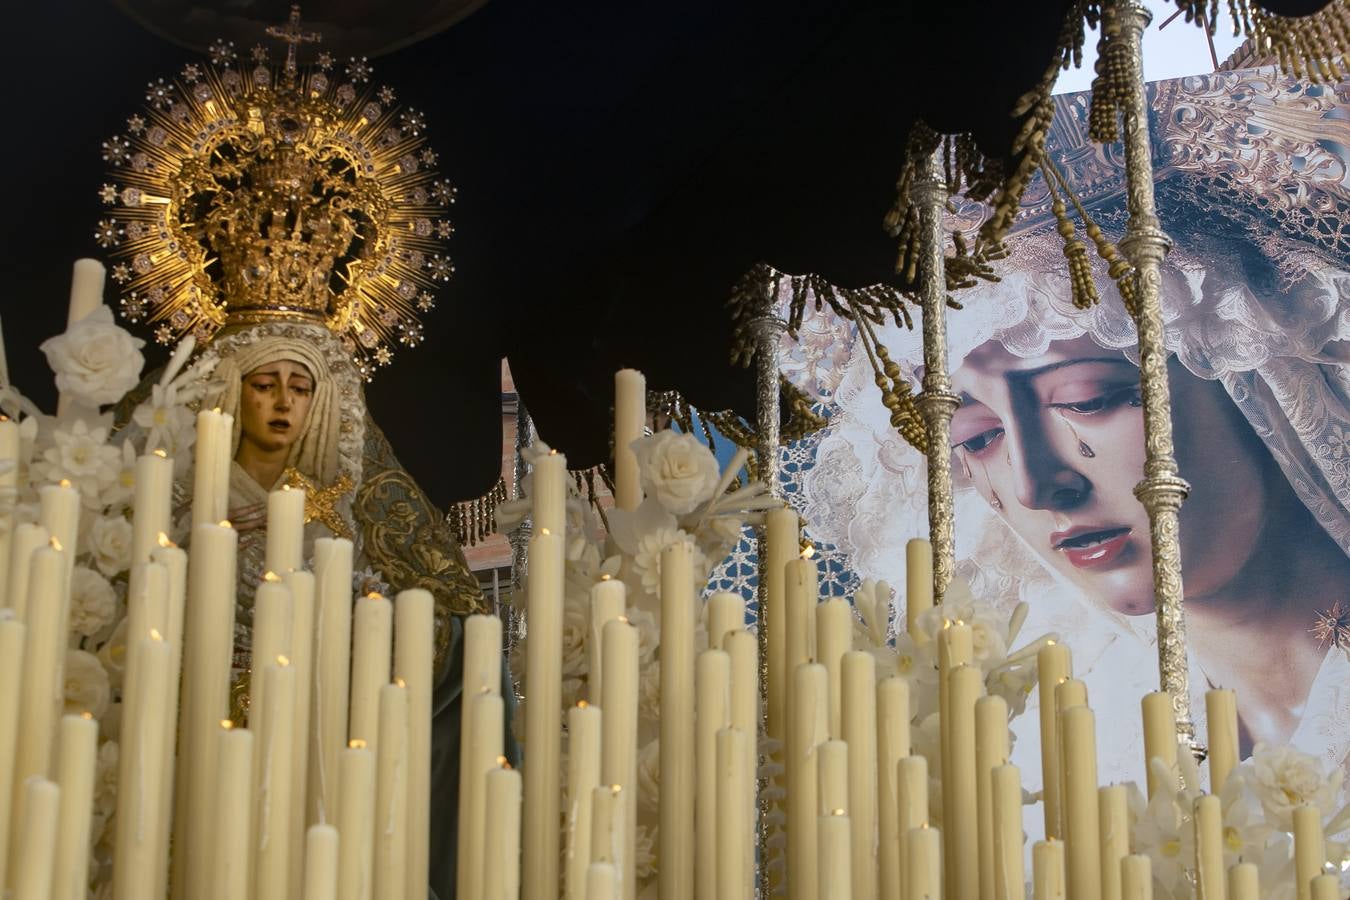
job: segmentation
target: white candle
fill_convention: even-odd
[[[457,896],[478,897],[482,893],[483,827],[486,813],[485,778],[487,773],[501,764],[504,738],[504,699],[484,688],[477,694],[464,699],[470,707],[469,734],[466,780],[461,782],[459,832],[467,835],[461,844],[465,852],[457,864]]]
[[[1229,900],[1260,900],[1259,868],[1255,863],[1247,862],[1239,862],[1228,869],[1228,892]]]
[[[502,623],[496,616],[472,615],[465,619],[464,644],[463,701],[461,705],[459,784],[460,822],[473,823],[481,821],[482,780],[488,768],[503,751],[500,745],[476,746],[474,716],[488,715],[483,712],[475,713],[476,698],[482,694],[500,696],[501,682]],[[471,896],[482,860],[472,855],[470,845],[475,829],[468,827],[457,828],[457,896]]]
[[[848,815],[841,809],[836,809],[829,814],[820,816],[818,820],[819,843],[818,854],[818,873],[819,883],[818,894],[821,900],[853,900],[853,871],[850,865],[851,855],[851,826]]]
[[[290,876],[287,897],[300,897],[304,883],[306,808],[310,744],[310,719],[314,688],[315,604],[316,579],[310,572],[300,570],[287,573],[282,581],[289,590],[292,614],[288,660],[295,673],[296,686],[290,781],[292,813],[289,824],[290,843]],[[427,717],[429,729],[430,715],[428,711]]]
[[[318,824],[309,827],[306,836],[306,846],[304,872],[304,889],[303,900],[337,900],[337,879],[339,840],[337,829],[330,825]]]
[[[379,696],[379,741],[377,751],[376,805],[375,810],[375,858],[374,891],[376,898],[399,898],[407,894],[407,861],[408,741],[408,690],[403,684],[395,683],[382,686]]]
[[[1063,710],[1060,716],[1061,757],[1064,775],[1064,792],[1063,801],[1068,889],[1075,900],[1098,900],[1101,886],[1100,830],[1094,712],[1086,705],[1077,705]]]
[[[1022,820],[1022,801],[1020,771],[1016,766],[1005,764],[995,767],[990,774],[993,812],[993,847],[994,853],[993,884],[995,900],[1025,900],[1025,883]]]
[[[1121,860],[1121,879],[1123,900],[1152,900],[1152,886],[1151,861],[1149,857],[1142,855],[1130,855]]]
[[[67,329],[85,318],[103,304],[103,292],[105,281],[106,269],[102,262],[89,258],[81,258],[74,263],[69,300],[67,323]]]
[[[929,819],[928,768],[926,758],[921,755],[911,755],[901,759],[897,765],[897,803],[899,811],[899,827],[901,835],[906,835],[913,829],[923,826]]]
[[[14,529],[7,558],[9,563],[6,579],[7,586],[6,595],[8,606],[13,609],[19,621],[27,622],[28,597],[32,555],[38,548],[50,546],[51,533],[43,526],[35,523],[20,523]]]
[[[175,852],[175,885],[186,884],[185,897],[206,897],[210,888],[212,849],[215,843],[215,824],[212,813],[217,786],[216,765],[219,723],[229,715],[229,683],[233,649],[237,534],[227,525],[204,524],[194,527],[188,571],[188,597],[183,658],[187,665],[183,680],[182,755],[187,762],[181,766],[175,818],[175,847],[185,849]]]
[[[554,900],[559,884],[561,798],[560,794],[562,643],[562,626],[564,602],[564,540],[562,534],[542,530],[530,539],[527,599],[526,693],[530,699],[525,710],[526,727],[525,744],[530,761],[524,777],[524,805],[523,865],[532,875],[523,886],[526,900]]]
[[[566,503],[568,474],[565,457],[554,450],[536,460],[532,473],[532,483],[534,494],[531,498],[533,527],[541,533],[546,531],[565,538],[566,526]]]
[[[967,663],[952,668],[949,674],[949,712],[951,717],[949,752],[950,767],[943,771],[943,797],[949,799],[950,816],[944,813],[946,843],[944,848],[947,882],[955,897],[965,900],[976,900],[980,891],[979,845],[979,825],[977,787],[975,705],[983,690],[983,673]]]
[[[33,776],[24,785],[25,811],[23,820],[18,823],[19,849],[14,862],[15,867],[13,900],[50,900],[55,864],[54,856],[59,820],[60,788],[41,776]]]
[[[5,498],[17,489],[18,469],[21,442],[18,424],[0,413],[0,498]],[[11,505],[8,511],[0,512],[0,561],[8,561],[15,524],[13,509]],[[0,609],[13,606],[8,597],[8,578],[0,578]],[[8,380],[3,370],[4,362],[4,347],[0,340],[0,379],[0,383],[8,384]]]
[[[877,727],[877,790],[879,839],[877,854],[880,864],[879,889],[882,900],[900,900],[903,884],[901,880],[901,862],[903,851],[899,819],[897,768],[900,759],[908,755],[910,750],[909,713],[909,688],[907,682],[897,676],[889,676],[876,685]]]
[[[795,558],[786,563],[784,576],[786,649],[785,666],[789,672],[795,671],[796,667],[816,660],[816,653],[818,586],[818,573],[814,558]]]
[[[360,740],[372,751],[376,750],[378,725],[379,690],[390,681],[392,660],[392,603],[380,594],[371,594],[356,600],[353,618],[351,701],[349,719],[349,740]]]
[[[758,627],[766,630],[768,683],[767,690],[766,730],[770,738],[783,741],[787,731],[788,684],[795,671],[787,666],[785,580],[786,564],[799,556],[799,518],[792,508],[769,510],[765,516],[764,563],[760,570],[764,583]]]
[[[520,846],[522,784],[520,774],[508,767],[501,767],[488,772],[485,777],[487,804],[486,809],[484,858],[482,864],[484,875],[483,900],[516,900],[520,895],[520,871],[521,867]]]
[[[975,702],[976,763],[976,786],[979,838],[978,856],[981,896],[985,900],[993,900],[996,860],[994,845],[995,826],[993,800],[992,769],[1007,763],[1010,752],[1008,726],[1008,713],[1006,701],[1000,696],[983,696]]]
[[[568,750],[567,800],[565,808],[565,894],[568,900],[583,900],[586,892],[587,869],[591,860],[591,830],[593,793],[600,784],[602,745],[602,713],[600,708],[582,701],[570,709],[567,716]]]
[[[1037,653],[1037,669],[1039,692],[1039,717],[1041,744],[1042,781],[1046,837],[1063,837],[1060,796],[1061,790],[1058,727],[1055,687],[1071,675],[1071,656],[1068,646],[1052,642]]]
[[[431,772],[431,725],[433,712],[435,620],[433,594],[421,588],[401,591],[395,600],[395,677],[403,682],[407,691],[407,819],[404,832],[407,844],[407,900],[420,900],[429,876],[429,847]]]
[[[1038,842],[1033,846],[1033,900],[1065,900],[1066,894],[1064,847],[1063,843],[1051,839],[1046,841]]]
[[[943,897],[942,878],[943,865],[941,857],[942,849],[940,830],[923,826],[909,829],[905,837],[905,871],[906,885],[905,900],[939,900]]]
[[[340,754],[339,775],[341,786],[339,793],[338,830],[343,851],[339,858],[338,871],[339,900],[373,900],[373,849],[375,825],[375,755],[359,740],[353,740],[351,746]]]
[[[120,756],[114,865],[114,890],[117,897],[149,897],[162,876],[156,868],[168,860],[155,840],[168,832],[159,820],[162,808],[162,792],[167,791],[160,756],[169,722],[164,705],[172,650],[155,631],[149,636],[129,639],[129,648],[134,641],[137,663],[124,692],[120,742]],[[146,569],[163,569],[148,564]]]
[[[878,740],[875,659],[869,652],[853,651],[844,655],[841,666],[842,688],[842,733],[848,748],[848,817],[853,830],[850,842],[853,872],[852,889],[856,900],[876,900],[878,879],[876,847],[878,774],[877,767]]]
[[[759,729],[759,689],[758,644],[756,636],[748,631],[743,630],[727,634],[723,645],[729,656],[731,665],[730,718],[731,727],[740,729],[747,737],[749,770],[753,774],[748,783],[750,806],[755,806],[753,800],[756,790],[754,774],[757,770],[756,756],[757,752],[755,737]]]
[[[199,411],[196,421],[196,437],[194,451],[194,478],[192,516],[194,528],[203,524],[214,524],[224,519],[228,514],[229,473],[233,449],[233,417],[216,409]]]
[[[707,627],[709,649],[724,649],[724,638],[730,632],[745,628],[745,600],[740,595],[727,592],[716,592],[709,597],[706,606],[708,620]]]
[[[253,731],[236,727],[228,720],[223,720],[214,736],[217,749],[217,768],[214,774],[217,788],[211,812],[218,819],[217,839],[209,849],[211,862],[209,899],[214,900],[249,900],[252,890],[254,827],[252,818],[254,739]]]
[[[1208,764],[1210,779],[1210,792],[1216,794],[1220,792],[1228,775],[1238,763],[1239,753],[1238,720],[1236,706],[1236,693],[1232,690],[1215,689],[1206,692],[1206,712],[1208,731]]]
[[[660,807],[658,835],[662,900],[692,900],[694,890],[695,832],[695,734],[688,724],[694,720],[695,633],[698,603],[693,580],[691,546],[683,540],[665,548],[661,553],[660,586],[661,622],[660,679]]]
[[[603,638],[606,677],[602,699],[603,711],[601,780],[610,785],[636,785],[639,674],[637,629],[626,621],[613,620],[605,626]],[[637,789],[631,787],[618,798],[625,805],[620,827],[622,855],[611,860],[618,864],[623,900],[636,900],[636,878],[634,865]],[[592,859],[596,859],[596,847],[592,844]]]
[[[344,539],[317,538],[315,542],[314,567],[316,588],[315,637],[309,757],[312,761],[308,775],[308,809],[306,821],[310,824],[335,822],[339,793],[338,762],[341,751],[347,745],[352,631],[352,543]]]
[[[642,373],[629,369],[622,369],[615,374],[615,419],[614,428],[615,500],[618,508],[631,511],[636,509],[643,499],[639,468],[631,444],[643,436],[646,423],[646,382]]]
[[[788,805],[788,883],[790,900],[814,900],[818,895],[817,823],[818,811],[818,759],[815,748],[828,739],[828,677],[824,665],[807,663],[794,671],[792,687],[792,729],[787,747]]]
[[[1340,877],[1329,873],[1316,876],[1310,883],[1310,892],[1311,900],[1344,900],[1340,888]]]
[[[66,653],[65,609],[68,603],[66,552],[47,547],[36,550],[31,556],[30,599],[17,732],[19,739],[14,762],[11,789],[11,821],[21,824],[26,818],[27,782],[34,776],[46,777],[50,773],[51,753],[64,691],[64,668]],[[10,829],[10,859],[16,860],[22,840],[22,827]]]
[[[750,792],[748,783],[751,779],[750,758],[750,744],[745,732],[733,727],[720,730],[716,737],[716,813],[719,824],[718,839],[715,851],[716,889],[712,896],[719,900],[749,900],[753,896],[754,808],[743,801]]]
[[[58,484],[44,486],[38,489],[40,505],[39,523],[45,527],[60,547],[69,551],[65,558],[67,576],[72,568],[77,549],[80,515],[80,494],[64,480]]]
[[[55,855],[54,878],[51,897],[55,900],[87,900],[89,851],[93,789],[96,767],[98,724],[89,714],[67,715],[61,719],[57,770],[60,799]]]
[[[23,675],[27,628],[22,622],[0,617],[0,890],[6,884],[11,828],[14,818],[10,813],[13,807],[16,787],[13,777],[16,750],[19,741],[18,724],[24,684]]]
[[[266,684],[265,705],[260,709],[261,720],[258,732],[261,749],[255,756],[261,763],[261,770],[254,773],[258,804],[255,820],[256,862],[255,897],[259,900],[285,900],[291,883],[291,830],[293,819],[291,780],[295,734],[295,699],[298,687],[295,671],[284,656],[262,667],[262,681]],[[260,659],[254,656],[254,673],[258,670]]]
[[[1121,876],[1121,862],[1129,853],[1129,820],[1127,790],[1123,784],[1099,788],[1098,794],[1100,815],[1101,845],[1102,900],[1121,900],[1122,893]]]
[[[294,613],[290,589],[281,581],[279,576],[269,571],[257,588],[254,601],[251,655],[255,663],[249,686],[249,727],[258,732],[258,723],[253,720],[253,710],[261,710],[266,702],[267,683],[260,672],[279,657],[290,659]],[[255,758],[255,779],[261,776],[260,760]],[[263,749],[260,744],[254,751],[260,754]]]
[[[918,621],[920,616],[934,605],[933,555],[931,544],[928,540],[920,538],[909,539],[906,545],[906,620],[907,630],[912,638],[921,639],[922,633]]]
[[[847,600],[835,596],[816,606],[816,660],[825,666],[829,678],[830,696],[829,718],[830,736],[842,737],[842,680],[841,667],[843,655],[852,649],[853,613]]]
[[[716,894],[719,880],[717,861],[719,849],[719,808],[718,797],[720,768],[718,764],[718,734],[730,725],[730,657],[725,651],[710,649],[698,655],[696,670],[696,684],[697,696],[695,725],[696,775],[697,783],[695,817],[696,848],[695,867],[697,897],[711,897]]]
[[[143,454],[136,462],[132,525],[133,537],[131,565],[148,561],[151,553],[159,544],[159,536],[170,531],[170,524],[174,463],[160,451]]]
[[[1321,873],[1326,862],[1326,850],[1320,810],[1316,806],[1300,805],[1293,810],[1294,861],[1297,900],[1311,900],[1311,880]]]
[[[1161,759],[1170,770],[1176,767],[1178,742],[1175,714],[1171,695],[1160,691],[1145,694],[1141,701],[1144,729],[1145,761],[1147,771],[1148,791],[1150,798],[1159,786],[1156,782],[1157,778],[1151,763],[1152,759]]]
[[[625,793],[620,785],[599,786],[592,792],[592,827],[591,844],[592,862],[604,862],[611,863],[621,870],[624,858],[624,821],[627,804]]]
[[[305,490],[284,485],[281,489],[269,493],[267,505],[267,526],[265,556],[265,569],[280,575],[302,567],[305,509]]]
[[[845,742],[831,739],[820,744],[816,747],[818,788],[817,799],[817,816],[832,814],[834,810],[842,810],[845,815],[848,811],[848,762],[849,748]]]
[[[586,888],[585,896],[587,900],[613,900],[617,891],[616,885],[618,881],[616,867],[612,863],[597,862],[590,864],[587,871]]]
[[[588,664],[587,685],[587,698],[594,704],[599,704],[603,689],[603,629],[609,621],[624,616],[626,605],[626,589],[623,582],[606,575],[590,588],[590,618],[588,639],[586,647]],[[578,890],[585,891],[585,873],[583,870]]]
[[[1196,798],[1192,823],[1195,841],[1196,886],[1198,900],[1226,900],[1226,874],[1224,864],[1224,842],[1221,800],[1215,795],[1203,795]]]

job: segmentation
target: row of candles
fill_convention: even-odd
[[[304,492],[286,489],[270,493],[267,518],[266,575],[255,596],[247,729],[229,719],[236,596],[237,534],[226,519],[232,420],[215,409],[198,413],[190,553],[169,542],[173,463],[161,450],[139,457],[135,473],[132,562],[128,587],[113,870],[115,899],[163,898],[354,900],[426,897],[434,624],[432,596],[421,589],[401,592],[394,602],[375,594],[352,601],[352,543],[341,538],[315,540],[313,572],[303,569]],[[17,900],[85,900],[99,724],[89,714],[61,716],[70,611],[70,580],[81,512],[79,492],[63,483],[39,488],[40,514],[36,524],[0,523],[8,566],[0,588],[7,613],[0,621],[0,883]],[[18,459],[17,426],[0,420],[0,461]],[[16,467],[0,466],[1,487],[17,485]]]
[[[768,513],[762,551],[766,556],[767,735],[780,751],[786,778],[788,896],[796,900],[1009,900],[1026,896],[1022,774],[1011,762],[1006,701],[986,693],[984,674],[974,661],[972,626],[949,620],[938,633],[941,829],[930,823],[929,764],[911,750],[909,685],[900,677],[876,678],[874,657],[852,648],[853,611],[843,598],[819,599],[815,562],[801,556],[799,517],[786,508]],[[565,458],[554,453],[537,464],[529,563],[524,780],[502,765],[501,622],[477,616],[466,627],[464,734],[460,776],[460,896],[496,900],[518,897],[634,900],[638,638],[625,616],[624,585],[603,579],[590,590],[588,699],[566,712],[567,790],[561,786],[561,675]],[[759,652],[739,596],[715,593],[707,602],[709,649],[696,655],[693,630],[700,608],[684,544],[663,550],[661,567],[659,888],[662,900],[747,900],[754,894]],[[1031,893],[1035,900],[1148,900],[1153,892],[1150,859],[1131,852],[1126,786],[1097,784],[1095,716],[1066,646],[1045,638],[1016,654],[1018,661],[1037,661],[1046,835],[1031,848]],[[1208,693],[1210,793],[1198,798],[1194,812],[1197,894],[1203,900],[1258,900],[1257,867],[1247,862],[1225,869],[1219,789],[1239,759],[1234,693],[1217,689]],[[642,499],[634,464],[623,452],[640,433],[640,375],[621,371],[616,380],[616,500],[630,510]],[[1337,879],[1321,873],[1326,853],[1316,810],[1301,807],[1294,820],[1299,900],[1338,897]],[[1146,755],[1175,772],[1179,747],[1171,696],[1157,691],[1142,698]],[[918,627],[919,616],[933,604],[931,547],[920,539],[909,544],[905,625],[915,640],[931,640]]]

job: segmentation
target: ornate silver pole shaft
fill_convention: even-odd
[[[948,353],[945,317],[946,293],[944,262],[943,215],[947,198],[947,187],[939,159],[933,154],[914,188],[920,208],[920,267],[924,371],[921,394],[917,399],[918,408],[925,422],[928,436],[928,515],[933,557],[934,599],[939,605],[954,574],[954,504],[951,469],[951,420],[960,400],[953,392],[948,370]]]
[[[757,464],[759,478],[774,496],[781,497],[782,491],[779,481],[780,402],[779,378],[780,343],[787,324],[773,313],[775,299],[766,283],[762,309],[748,324],[755,337]],[[768,630],[765,614],[767,603],[767,536],[765,527],[757,528],[758,590],[758,611],[757,632],[759,657],[760,741],[757,816],[757,894],[760,900],[767,900],[772,892],[770,854],[768,843],[772,785],[768,775],[771,762],[763,739],[767,737],[768,689]]]
[[[1145,421],[1146,460],[1144,478],[1133,491],[1149,513],[1161,688],[1172,695],[1179,736],[1197,750],[1191,717],[1183,608],[1184,597],[1179,532],[1179,510],[1190,489],[1188,483],[1179,476],[1175,458],[1161,299],[1161,264],[1172,243],[1162,229],[1155,208],[1147,100],[1142,64],[1141,40],[1152,14],[1138,0],[1115,0],[1104,9],[1103,35],[1106,41],[1122,41],[1129,76],[1124,88],[1124,141],[1129,219],[1121,246],[1135,268],[1138,287],[1137,327],[1139,342],[1141,394]]]

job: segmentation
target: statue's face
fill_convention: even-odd
[[[288,449],[298,440],[302,432],[315,388],[313,376],[303,364],[290,360],[278,360],[258,367],[243,377],[240,405],[241,429],[244,440],[269,453]]]

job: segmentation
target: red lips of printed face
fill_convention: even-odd
[[[1053,549],[1063,554],[1067,561],[1077,569],[1104,568],[1115,562],[1130,549],[1131,528],[1127,526],[1106,527],[1092,526],[1077,526],[1067,530],[1054,532],[1050,536],[1050,543]]]

